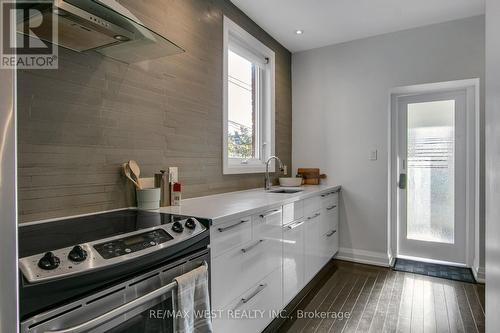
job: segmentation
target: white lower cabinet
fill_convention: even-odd
[[[304,253],[305,249],[305,222],[303,219],[284,226],[283,229],[283,303],[284,305],[288,304],[305,285],[305,257]]]
[[[213,321],[214,333],[258,333],[265,329],[268,324],[272,321],[282,308],[281,296],[282,294],[281,273],[281,269],[277,269],[263,279],[259,281],[239,296],[232,300],[220,313],[222,317],[216,317]]]
[[[251,217],[251,239],[243,243],[239,243],[223,253],[212,252],[211,269],[212,308],[216,310],[225,309],[231,301],[238,297],[265,277],[278,269],[280,273],[278,302],[282,303],[281,288],[282,244],[282,211],[280,207],[264,211]],[[239,231],[236,227],[227,232],[235,232],[247,234],[246,228],[241,226]],[[244,240],[248,238],[232,235],[232,239]]]
[[[211,268],[212,307],[216,315],[213,322],[214,333],[258,333],[265,329],[278,313],[288,304],[337,252],[339,247],[338,232],[338,193],[331,192],[297,201],[247,217],[222,224],[212,229],[214,245]]]

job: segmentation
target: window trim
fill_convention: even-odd
[[[261,42],[224,15],[223,20],[223,123],[222,121],[223,133],[223,174],[238,174],[261,173],[265,172],[265,160],[270,156],[275,155],[275,53]],[[264,91],[260,94],[263,100],[259,100],[260,107],[263,111],[259,131],[260,141],[260,160],[254,159],[249,160],[247,164],[240,163],[234,163],[235,160],[240,161],[240,159],[232,159],[228,157],[228,58],[228,52],[230,44],[237,45],[238,54],[243,53],[254,61],[259,63],[259,69],[267,66],[267,70],[264,71],[266,83],[270,85],[270,92],[271,96],[267,96]],[[267,63],[261,62],[254,56],[256,53],[262,55],[262,59],[268,59]],[[275,166],[273,162],[268,169],[272,172],[275,172]],[[247,53],[248,49],[252,51]],[[259,88],[262,89],[261,83]]]

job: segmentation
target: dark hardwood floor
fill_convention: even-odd
[[[465,283],[396,271],[386,268],[357,264],[334,260],[335,271],[321,286],[312,291],[298,306],[292,315],[279,330],[279,332],[423,332],[461,332],[468,333],[485,331],[484,306],[484,285]],[[300,317],[300,313],[312,316],[309,318]],[[345,314],[343,319],[338,313]]]

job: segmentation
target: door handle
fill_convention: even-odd
[[[267,217],[278,213],[282,211],[279,209],[275,209],[270,211],[269,211],[265,213],[259,215],[261,219],[262,218],[266,218]]]
[[[286,226],[287,229],[290,230],[294,229],[304,224],[305,222],[306,221],[302,221],[289,225]]]
[[[217,229],[219,232],[223,232],[229,230],[238,226],[244,223],[246,223],[250,221],[249,219],[245,220],[241,220],[240,222],[224,227],[221,227]]]
[[[263,242],[265,241],[262,239],[260,240],[259,240],[255,243],[245,248],[241,249],[242,252],[245,253],[249,252],[251,250]]]
[[[326,234],[326,237],[330,237],[338,231],[335,230],[333,230],[329,232]]]
[[[398,187],[401,189],[406,189],[407,183],[407,175],[403,173],[400,173],[399,178]]]
[[[307,220],[311,220],[321,215],[320,213],[317,213],[312,216],[308,217],[307,216]]]
[[[268,286],[266,285],[268,284],[264,283],[262,284],[261,284],[249,295],[247,297],[241,298],[241,302],[242,304],[246,304],[247,303],[261,292]]]

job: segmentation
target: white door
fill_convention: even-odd
[[[399,211],[398,232],[398,256],[408,256],[430,260],[443,261],[465,265],[466,259],[466,105],[466,90],[459,91],[398,97],[398,127],[397,131],[398,161],[398,207]]]

